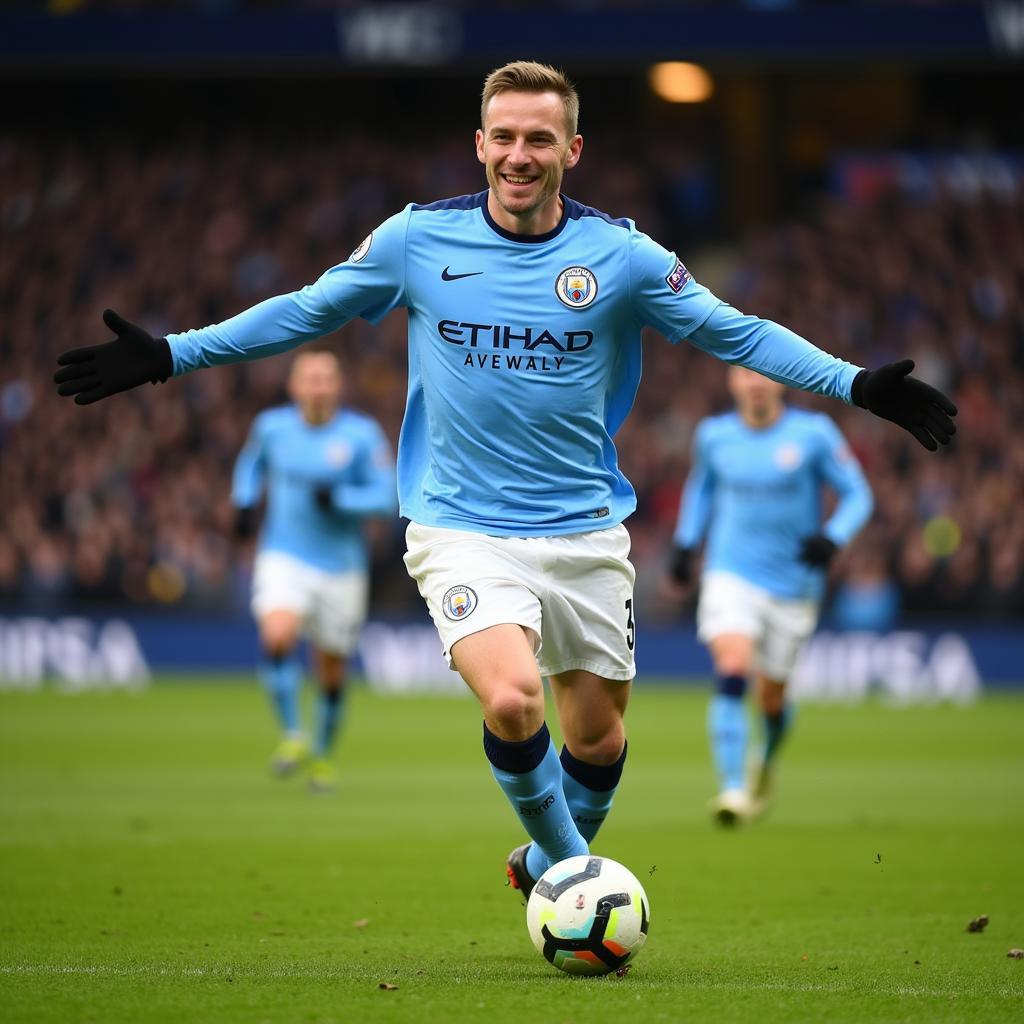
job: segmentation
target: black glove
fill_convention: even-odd
[[[956,406],[940,391],[909,375],[914,366],[913,359],[884,365],[876,370],[861,370],[853,381],[851,397],[855,404],[906,429],[929,451],[935,451],[939,445],[947,445],[957,428],[950,417],[957,415]]]
[[[77,405],[89,404],[147,382],[164,382],[173,372],[173,363],[169,344],[165,338],[155,339],[139,326],[130,323],[108,308],[103,314],[104,324],[117,335],[116,339],[105,344],[66,351],[57,358],[62,368],[55,373],[53,379],[58,385],[58,395],[74,396]]]
[[[802,542],[799,556],[799,560],[810,566],[818,568],[827,566],[834,556],[837,550],[837,545],[825,535],[814,535],[805,538]]]
[[[246,540],[252,536],[255,532],[256,526],[256,518],[255,509],[251,507],[241,507],[236,510],[236,516],[234,526],[234,535],[239,540]]]
[[[675,547],[669,567],[669,575],[676,583],[685,586],[693,582],[693,565],[694,553],[693,549],[679,547]]]
[[[314,491],[314,498],[317,505],[323,512],[329,512],[334,510],[333,495],[333,489],[330,485],[322,484],[316,487]]]

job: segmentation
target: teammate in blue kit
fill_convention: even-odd
[[[737,411],[703,420],[694,432],[693,461],[680,509],[670,575],[683,588],[692,582],[695,552],[706,535],[707,541],[698,608],[698,634],[711,650],[718,686],[709,708],[708,729],[720,788],[711,805],[713,817],[728,826],[763,812],[770,795],[774,762],[792,715],[783,696],[801,648],[815,627],[828,563],[865,523],[874,507],[871,492],[857,462],[834,423],[825,415],[786,407],[782,385],[746,368],[733,366],[727,375]],[[748,791],[745,781],[748,727],[744,699],[748,678],[756,670],[757,697],[763,716],[763,742]],[[839,498],[833,514],[822,524],[822,486],[831,488]]]
[[[326,790],[334,786],[334,768],[328,757],[343,713],[347,660],[354,651],[366,615],[368,591],[368,559],[363,527],[365,517],[391,515],[397,511],[394,470],[390,446],[380,426],[370,417],[340,406],[343,376],[334,353],[312,350],[298,354],[289,373],[289,391],[294,404],[265,411],[256,418],[234,469],[232,499],[237,510],[236,533],[241,539],[253,533],[255,509],[266,490],[267,512],[254,569],[252,608],[259,624],[264,659],[260,673],[275,708],[283,735],[270,764],[277,775],[288,776],[311,756],[309,779],[313,789]],[[300,726],[299,694],[302,671],[296,649],[303,630],[311,640],[319,693],[313,748]]]
[[[270,299],[220,324],[156,339],[109,311],[104,316],[117,339],[60,356],[59,392],[86,404],[127,388],[205,367],[272,354],[335,330],[357,315],[376,323],[395,307],[408,310],[409,387],[398,453],[399,511],[409,519],[406,563],[429,607],[447,657],[480,701],[484,719],[484,747],[496,779],[531,839],[508,858],[509,880],[525,894],[550,863],[586,852],[611,805],[627,754],[623,718],[634,670],[633,571],[624,521],[636,507],[635,494],[619,468],[612,438],[632,407],[641,372],[641,332],[645,325],[791,385],[860,404],[904,426],[929,448],[949,442],[955,408],[942,394],[909,376],[910,362],[867,371],[832,357],[781,326],[739,313],[695,282],[679,259],[625,220],[615,219],[560,194],[563,175],[581,160],[577,93],[560,72],[534,62],[515,62],[490,73],[485,82],[475,148],[489,187],[479,194],[408,207],[381,224],[346,260],[300,291]],[[548,675],[565,745],[559,757],[546,725],[542,675]]]

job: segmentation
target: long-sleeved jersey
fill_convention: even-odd
[[[695,282],[679,259],[626,221],[615,219],[564,197],[561,222],[545,235],[525,236],[506,231],[489,215],[486,192],[424,205],[411,205],[382,224],[343,262],[300,291],[271,298],[222,323],[169,336],[175,372],[273,354],[332,331],[358,316],[375,324],[396,307],[408,309],[408,395],[398,454],[398,485],[401,514],[421,524],[501,535],[554,535],[608,528],[622,521],[635,509],[635,493],[619,468],[612,438],[632,407],[641,374],[643,326],[655,326],[673,343],[684,338],[722,359],[748,366],[784,383],[848,401],[858,367],[832,357],[776,323],[741,314]]]

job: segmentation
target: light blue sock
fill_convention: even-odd
[[[765,763],[770,762],[776,754],[790,728],[793,718],[793,706],[787,703],[783,705],[782,711],[776,715],[763,714],[764,744],[763,756]]]
[[[342,687],[332,691],[325,691],[321,690],[318,696],[315,741],[315,752],[317,757],[325,757],[329,753],[338,729],[344,716],[346,688]]]
[[[293,733],[300,732],[299,695],[301,679],[301,668],[298,658],[292,653],[276,657],[266,655],[260,667],[260,677],[273,703],[282,731]]]
[[[505,741],[493,734],[484,724],[484,747],[492,767],[493,775],[512,805],[533,842],[527,854],[526,867],[535,880],[551,865],[569,857],[588,854],[587,844],[574,823],[562,787],[562,766],[545,723],[533,737],[521,742]]]
[[[720,684],[720,691],[712,698],[709,708],[707,724],[720,790],[745,788],[745,765],[748,730],[746,711],[742,694],[724,691]],[[732,683],[738,676],[719,681]]]
[[[620,780],[628,747],[624,745],[622,753],[617,761],[610,765],[596,765],[578,760],[564,745],[560,757],[563,770],[562,784],[568,806],[578,830],[588,844],[592,843],[599,829],[610,811],[617,786]]]

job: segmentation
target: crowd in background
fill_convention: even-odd
[[[240,132],[213,145],[197,137],[144,148],[22,136],[0,138],[0,489],[0,603],[22,610],[50,610],[80,601],[236,609],[244,605],[251,550],[233,541],[229,471],[255,413],[282,400],[288,355],[200,373],[84,408],[56,398],[50,379],[58,351],[107,338],[99,313],[109,305],[156,335],[218,321],[269,295],[299,287],[342,260],[376,224],[405,205],[480,189],[483,179],[462,135],[434,142],[429,161],[406,160],[393,140],[355,135],[276,148]],[[850,624],[870,625],[884,612],[1008,616],[1024,613],[1024,445],[1015,426],[1024,418],[1024,206],[1020,194],[969,203],[946,198],[923,204],[894,196],[872,208],[824,197],[793,222],[754,232],[713,261],[686,245],[686,190],[672,177],[689,167],[686,151],[654,142],[642,160],[610,150],[567,178],[568,193],[615,216],[629,216],[740,309],[778,320],[843,358],[869,367],[910,354],[922,376],[952,394],[960,409],[959,432],[952,449],[930,456],[898,428],[835,402],[794,395],[794,402],[826,410],[838,421],[869,475],[878,502],[874,519],[832,569],[835,608]],[[651,333],[637,408],[617,439],[621,464],[639,494],[639,512],[630,520],[640,608],[668,615],[658,597],[695,423],[728,405],[723,364],[687,345],[672,346]],[[330,339],[345,359],[349,401],[377,417],[396,441],[405,398],[405,316],[400,310],[376,328],[358,320]],[[402,528],[398,521],[373,528],[377,608],[419,611],[419,599],[401,564]]]

